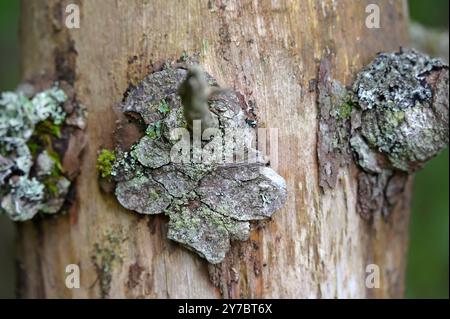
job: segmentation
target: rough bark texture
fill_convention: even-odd
[[[352,165],[341,170],[334,189],[322,191],[319,182],[317,147],[318,114],[314,84],[318,76],[319,61],[325,56],[330,59],[332,77],[348,85],[356,72],[380,51],[393,51],[406,44],[406,9],[402,1],[380,1],[381,29],[368,29],[365,25],[367,1],[162,1],[86,1],[81,4],[81,29],[68,30],[63,25],[66,0],[22,1],[22,74],[24,79],[43,71],[73,83],[79,100],[89,111],[87,146],[77,187],[77,200],[69,214],[51,219],[37,220],[19,225],[19,296],[24,297],[92,297],[143,298],[210,297],[312,297],[401,297],[403,292],[405,257],[409,208],[410,183],[387,221],[378,216],[369,224],[356,213],[357,193],[356,168]],[[246,102],[254,105],[259,126],[279,128],[279,173],[287,182],[288,198],[285,206],[272,220],[253,231],[249,241],[234,243],[224,262],[211,266],[194,254],[166,239],[167,219],[157,216],[139,216],[123,209],[113,196],[102,193],[99,187],[95,165],[98,148],[111,146],[118,106],[128,86],[144,78],[153,62],[180,57],[183,52],[201,52],[203,66],[223,86],[232,87],[246,97]],[[81,288],[70,290],[65,287],[65,266],[75,263],[81,268]],[[366,264],[378,264],[381,272],[380,289],[366,289]]]
[[[121,136],[130,129],[141,131],[143,135],[133,146],[121,150],[122,144],[120,139],[114,154],[116,158],[111,168],[111,179],[116,182],[115,195],[123,207],[145,215],[163,214],[169,217],[167,236],[171,239],[185,246],[213,264],[222,262],[230,248],[230,241],[246,241],[249,237],[251,221],[270,219],[273,213],[283,207],[287,196],[285,180],[268,166],[261,153],[251,146],[252,129],[246,122],[245,113],[237,95],[232,92],[209,86],[216,81],[197,66],[187,71],[186,66],[174,67],[167,61],[163,70],[152,73],[135,87],[130,88],[121,108],[125,118],[120,124],[115,136]],[[212,134],[213,138],[201,141],[202,128],[205,134]],[[217,93],[208,101],[209,92],[215,89]],[[202,152],[213,148],[218,151]]]

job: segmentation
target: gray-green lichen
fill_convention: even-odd
[[[224,257],[230,246],[230,240],[247,240],[250,232],[250,224],[246,221],[240,221],[217,211],[213,209],[201,202],[201,197],[193,191],[181,199],[176,199],[171,207],[166,212],[170,219],[167,237],[186,246],[208,260],[209,262],[214,263],[220,262]]]
[[[236,137],[236,141],[245,140],[250,134],[250,129],[246,122],[239,100],[233,92],[226,90],[220,90],[212,77],[197,68],[191,68],[191,72],[184,66],[173,66],[167,63],[163,69],[150,74],[136,87],[129,90],[122,106],[122,111],[135,119],[137,114],[147,127],[145,135],[128,150],[116,150],[117,158],[114,163],[111,175],[116,182],[115,195],[123,207],[144,214],[158,214],[163,213],[169,217],[168,237],[200,255],[212,263],[220,263],[229,249],[231,240],[247,240],[250,232],[250,221],[270,218],[274,212],[282,207],[286,198],[285,180],[260,160],[250,164],[244,160],[249,156],[249,151],[245,149],[244,156],[236,156],[237,162],[226,165],[221,159],[198,162],[191,160],[184,162],[176,162],[172,160],[173,151],[183,137],[173,135],[174,129],[187,128],[192,132],[193,126],[188,120],[207,116],[216,119],[201,127],[202,133],[206,128],[217,127],[221,133],[240,129],[245,133]],[[194,152],[192,146],[186,151],[192,160]],[[182,102],[194,107],[184,111]],[[204,147],[212,140],[202,140],[200,145]],[[211,90],[215,92],[214,98],[209,98]]]
[[[405,186],[407,175],[422,167],[427,161],[448,145],[449,139],[448,112],[448,67],[440,60],[431,58],[412,49],[393,53],[381,53],[358,74],[353,85],[353,92],[358,105],[352,115],[352,122],[350,143],[356,162],[363,169],[358,178],[358,209],[362,217],[370,219],[376,211],[381,211],[385,217],[395,205]]]
[[[350,143],[358,158],[360,166],[370,171],[372,170],[363,159],[375,156],[366,154],[367,147],[360,144],[362,139],[370,149],[383,155],[387,162],[382,165],[388,168],[407,172],[411,172],[419,168],[448,144],[448,80],[448,67],[441,61],[437,59],[432,59],[423,54],[411,50],[394,53],[382,53],[359,73],[353,86],[353,90],[357,99],[359,107],[352,128],[355,132]]]
[[[408,174],[420,168],[431,158],[448,145],[449,140],[448,111],[448,66],[438,59],[434,59],[413,50],[402,50],[394,53],[381,53],[369,64],[358,73],[351,89],[347,91],[338,83],[330,78],[328,60],[322,61],[319,73],[318,92],[318,103],[320,110],[319,141],[318,145],[319,171],[321,186],[334,186],[339,167],[351,163],[346,155],[350,151],[356,164],[361,168],[358,178],[358,211],[364,218],[371,219],[374,213],[381,211],[385,217],[395,205],[404,189]]]
[[[60,137],[62,127],[68,115],[62,105],[68,100],[65,92],[56,85],[46,90],[33,94],[33,85],[23,86],[31,89],[26,91],[18,90],[14,92],[2,92],[0,99],[0,212],[4,213],[14,221],[23,221],[31,219],[39,212],[50,214],[58,212],[61,208],[69,191],[70,181],[63,174],[59,154],[53,150],[51,140]]]

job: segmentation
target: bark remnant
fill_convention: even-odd
[[[287,196],[285,180],[265,164],[261,153],[251,147],[251,127],[247,124],[238,98],[233,92],[219,89],[215,79],[201,71],[198,66],[189,66],[189,72],[185,67],[173,66],[168,61],[163,69],[148,76],[135,87],[129,90],[122,106],[122,111],[146,125],[146,134],[128,150],[119,150],[120,154],[114,164],[111,175],[117,183],[115,194],[122,206],[142,214],[166,214],[169,218],[167,237],[189,248],[212,263],[220,263],[229,249],[231,240],[247,241],[250,233],[250,221],[270,218],[274,212],[282,207]],[[178,153],[186,156],[180,161],[176,160]],[[197,115],[200,122],[196,133]],[[213,100],[208,92],[215,92]],[[215,152],[207,153],[208,148]]]

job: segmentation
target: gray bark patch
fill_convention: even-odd
[[[146,135],[134,144],[130,150],[117,150],[111,176],[117,182],[115,193],[118,200],[124,207],[142,214],[156,214],[163,213],[169,217],[168,230],[168,238],[180,243],[212,263],[218,263],[223,260],[230,247],[230,240],[247,240],[250,233],[250,222],[270,218],[275,211],[282,208],[287,196],[285,180],[266,165],[261,155],[255,150],[250,149],[247,143],[253,129],[247,123],[239,100],[234,92],[220,89],[212,77],[197,68],[193,71],[187,71],[186,66],[178,66],[166,64],[164,68],[147,76],[141,83],[129,90],[121,108],[124,113],[132,115],[130,119],[141,119],[146,127]],[[200,117],[209,119],[206,126],[201,125],[202,131],[206,128],[217,128],[222,136],[228,131],[240,131],[233,139],[243,146],[243,152],[237,153],[235,148],[230,152],[236,162],[231,163],[225,162],[222,156],[206,162],[197,162],[192,160],[185,162],[173,162],[170,156],[172,148],[179,142],[171,134],[175,128],[187,128],[192,131],[192,121],[197,115],[196,111],[201,111]],[[212,140],[200,140],[202,148],[213,145],[224,147],[225,139],[216,144],[212,144]],[[177,93],[182,84],[182,99],[189,109],[185,110]],[[187,150],[189,156],[193,156],[192,143],[191,148]],[[250,160],[253,155],[257,155],[255,161]]]
[[[337,180],[339,169],[350,163],[352,158],[348,142],[350,127],[350,118],[353,106],[353,103],[346,89],[338,82],[332,79],[330,73],[330,63],[327,59],[321,61],[319,69],[319,77],[317,85],[317,102],[319,109],[319,114],[318,149],[317,149],[319,164],[319,183],[322,188],[327,189],[335,187]]]

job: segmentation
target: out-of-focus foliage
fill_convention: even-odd
[[[447,29],[449,25],[449,0],[409,0],[409,8],[410,18],[425,25],[438,28]]]
[[[19,1],[14,0],[12,1],[0,1],[0,91],[10,90],[16,87],[19,80],[19,43],[18,31],[19,9]],[[15,267],[14,250],[14,241],[15,237],[13,225],[6,216],[0,216],[0,298],[14,298],[15,277],[14,272]]]
[[[448,298],[449,249],[449,154],[448,148],[427,165],[425,169],[416,174],[414,188],[412,220],[411,219],[410,247],[408,255],[407,282],[407,297],[416,298]]]
[[[410,249],[408,255],[407,282],[406,296],[414,298],[449,298],[449,196],[449,154],[447,150],[434,159],[421,171],[416,175],[413,200],[413,208],[411,220]],[[19,81],[18,21],[19,13],[19,1],[12,0],[8,1],[0,1],[0,91],[13,89]],[[0,297],[14,297],[14,278],[13,231],[10,223],[3,215],[0,219]],[[409,0],[409,6],[411,18],[425,25],[447,29],[449,23],[448,16],[449,0]]]
[[[19,6],[19,1],[14,0],[12,1],[0,1],[0,90],[3,91],[13,89],[17,84],[19,80],[19,43],[18,34]]]
[[[416,174],[414,185],[410,233],[410,244],[407,262],[406,298],[449,298],[449,292],[449,157],[448,149],[427,164],[425,168]],[[449,0],[434,0],[430,1],[418,0],[410,0],[409,3],[411,19],[424,25],[442,29],[448,29],[449,21]]]

